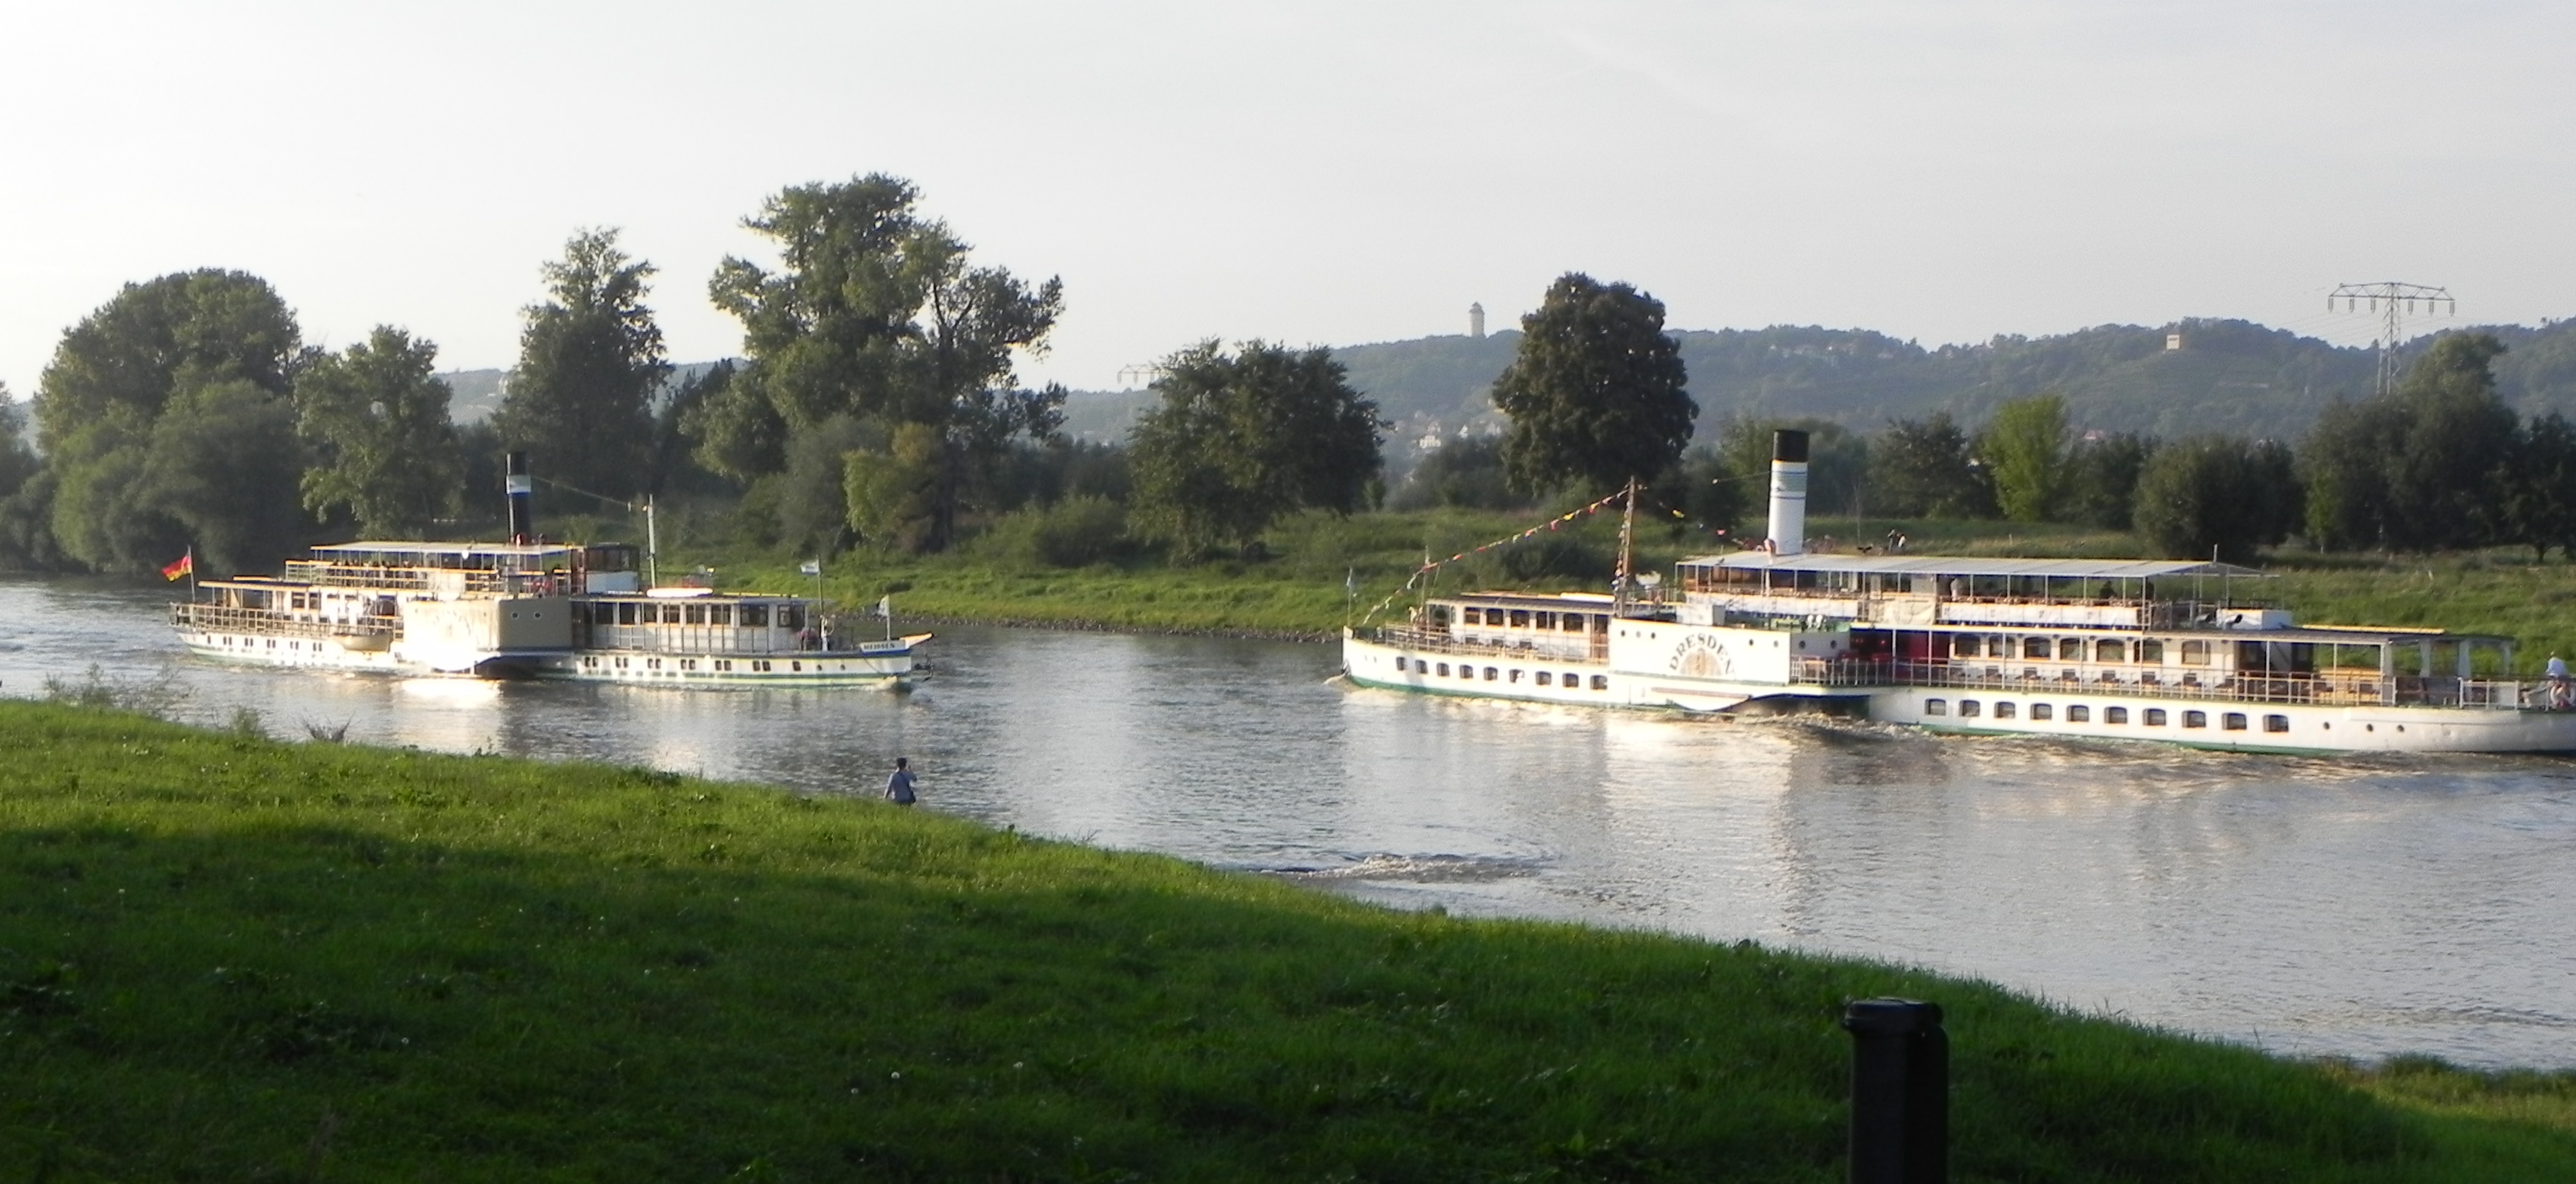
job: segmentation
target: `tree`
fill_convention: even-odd
[[[1980,518],[1994,515],[1994,496],[1981,467],[1972,462],[1969,436],[1947,412],[1937,412],[1923,419],[1895,419],[1870,447],[1870,501],[1880,513],[1909,518]]]
[[[303,541],[311,526],[295,495],[303,460],[292,403],[243,378],[198,385],[172,398],[154,424],[143,457],[143,495],[181,525],[198,561],[214,571],[271,570]]]
[[[2136,487],[2145,465],[2160,445],[2156,439],[2133,433],[2108,433],[2079,442],[2067,457],[2063,512],[2067,518],[2104,529],[2124,531],[2132,529]]]
[[[65,557],[97,570],[145,571],[167,562],[207,531],[258,547],[275,506],[295,504],[292,481],[277,486],[271,499],[254,503],[229,497],[191,502],[190,489],[201,493],[215,457],[183,436],[215,432],[243,447],[222,417],[191,413],[168,433],[156,429],[166,410],[209,388],[229,387],[217,401],[231,413],[250,414],[249,390],[283,406],[293,373],[304,357],[294,316],[264,281],[244,273],[208,270],[167,275],[125,288],[65,333],[41,379],[33,410],[52,474],[49,529]],[[265,564],[272,555],[225,554],[220,561]],[[213,516],[220,505],[253,515],[238,522]],[[291,432],[284,449],[260,460],[293,455]]]
[[[1454,438],[1424,452],[1390,501],[1396,509],[1425,509],[1435,507],[1503,509],[1526,505],[1528,499],[1513,495],[1503,467],[1499,439],[1482,435]]]
[[[458,436],[450,419],[451,389],[434,375],[437,346],[393,326],[378,326],[365,342],[315,360],[295,380],[296,431],[314,449],[315,465],[301,475],[303,505],[318,514],[348,512],[363,532],[380,539],[421,534],[435,518],[454,513],[465,467]]]
[[[1539,310],[1522,318],[1523,334],[1514,360],[1493,383],[1493,402],[1511,421],[1502,446],[1506,469],[1517,488],[1539,494],[1571,484],[1602,494],[1635,479],[1653,482],[1676,469],[1699,409],[1686,391],[1687,374],[1676,341],[1664,331],[1664,305],[1624,283],[1601,284],[1580,273],[1568,273],[1550,286]]]
[[[2301,493],[2290,450],[2272,441],[2249,442],[2237,437],[2196,436],[2160,448],[2145,464],[2139,477],[2133,514],[2135,526],[2163,555],[2179,558],[2218,558],[2238,562],[2249,561],[2259,547],[2278,545],[2301,519]]]
[[[566,242],[563,257],[542,268],[551,300],[525,308],[520,358],[494,422],[507,448],[530,449],[543,473],[570,486],[620,497],[649,487],[654,443],[653,398],[670,372],[660,328],[644,302],[655,267],[625,254],[617,245],[617,229],[579,230]]]
[[[743,259],[726,258],[709,285],[715,303],[743,324],[747,363],[731,382],[703,402],[687,426],[701,441],[698,455],[712,470],[745,480],[780,471],[791,437],[844,414],[892,439],[904,424],[927,425],[941,444],[923,543],[934,550],[948,545],[970,492],[1015,439],[1048,439],[1061,423],[1062,388],[1017,389],[1012,364],[1018,353],[1041,351],[1063,304],[1059,279],[1031,286],[1004,269],[972,266],[969,247],[942,223],[917,216],[915,187],[880,173],[841,184],[794,186],[773,197],[744,225],[778,243],[785,267],[774,273]]]
[[[2501,509],[2505,532],[2512,541],[2534,548],[2536,560],[2545,561],[2551,546],[2576,556],[2576,426],[2556,411],[2529,419],[2518,432]]]
[[[2485,544],[2511,534],[2503,510],[2507,461],[2514,448],[2517,417],[2496,393],[2491,365],[2505,347],[2489,334],[2452,334],[2439,339],[2411,369],[2397,390],[2357,403],[2329,405],[2310,434],[2302,467],[2310,492],[2307,527],[2312,538],[2330,547],[2376,546],[2418,551]]]
[[[2063,399],[2059,395],[2044,393],[2001,403],[1978,442],[1977,449],[1993,482],[1996,502],[2006,518],[2022,522],[2052,521],[2067,493],[2068,430]]]
[[[1153,386],[1164,402],[1139,420],[1129,437],[1137,520],[1148,530],[1194,554],[1226,541],[1246,550],[1281,515],[1304,508],[1346,515],[1364,507],[1366,489],[1380,466],[1381,428],[1375,405],[1348,385],[1342,368],[1323,347],[1296,350],[1259,341],[1244,342],[1229,356],[1212,340],[1170,356]]]

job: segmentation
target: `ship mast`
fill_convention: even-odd
[[[1625,610],[1632,597],[1632,548],[1637,491],[1637,480],[1632,476],[1627,485],[1620,535],[1619,552],[1614,577],[1614,611]]]

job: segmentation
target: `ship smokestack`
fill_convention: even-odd
[[[1794,555],[1803,553],[1808,475],[1809,438],[1807,431],[1775,430],[1771,469],[1768,532],[1774,554]]]
[[[532,505],[533,479],[529,472],[528,455],[525,451],[509,451],[506,456],[506,471],[505,486],[508,497],[509,528],[513,544],[526,545],[534,541]]]

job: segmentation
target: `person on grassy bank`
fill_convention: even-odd
[[[917,800],[914,790],[917,778],[908,768],[908,758],[898,756],[894,763],[894,769],[888,778],[883,797],[897,805],[912,806]]]

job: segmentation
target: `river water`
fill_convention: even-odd
[[[916,692],[658,689],[325,675],[227,667],[181,657],[153,589],[0,582],[0,693],[27,695],[97,664],[109,678],[178,691],[177,717],[220,726],[247,706],[281,736],[344,726],[351,741],[629,763],[827,793],[874,793],[892,755],[912,756],[927,807],[1036,833],[1269,873],[1399,907],[1637,927],[1885,959],[1983,978],[2081,1009],[2305,1055],[2429,1054],[2477,1066],[2576,1067],[2576,762],[2530,758],[2304,759],[2009,739],[1937,738],[1864,724],[1717,720],[1420,698],[1342,686],[1333,646],[977,628],[946,629],[928,651],[935,669]]]

